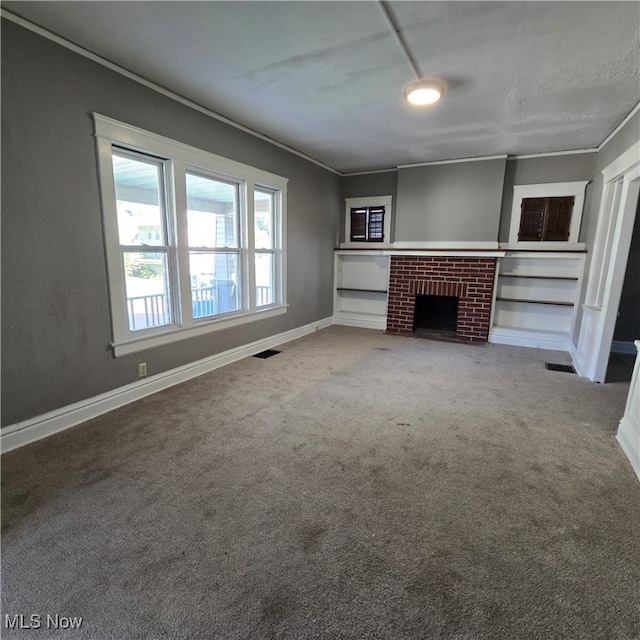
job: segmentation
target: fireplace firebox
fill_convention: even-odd
[[[444,336],[448,335],[455,336],[457,327],[458,305],[459,299],[454,296],[418,295],[416,297],[414,311],[414,332],[428,334],[430,332],[441,334]]]

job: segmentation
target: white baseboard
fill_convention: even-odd
[[[627,417],[623,417],[619,424],[616,439],[625,454],[629,460],[634,471],[640,481],[640,442],[636,428],[634,434],[634,427]]]
[[[634,341],[619,341],[615,340],[612,342],[611,351],[613,353],[626,354],[630,354],[635,356],[637,354],[637,350],[635,346]]]
[[[577,373],[580,377],[584,377],[583,373],[584,369],[584,364],[578,352],[577,347],[573,344],[571,344],[569,351],[573,366]]]
[[[334,316],[334,324],[362,328],[371,329],[386,330],[387,322],[386,316],[384,317],[370,316],[356,314],[350,315],[339,314]]]
[[[27,420],[3,428],[0,437],[0,448],[3,453],[21,447],[69,428],[152,394],[255,354],[309,334],[334,324],[334,319],[330,317],[310,324],[219,353],[209,357],[150,377]]]
[[[571,341],[569,335],[565,334],[549,332],[519,330],[499,327],[495,327],[490,330],[489,337],[489,342],[492,343],[560,351],[569,352],[571,348]]]

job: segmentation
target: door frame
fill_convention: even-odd
[[[603,185],[596,236],[589,274],[580,330],[577,345],[571,352],[574,365],[578,374],[596,382],[604,382],[609,358],[626,269],[640,190],[640,141],[637,141],[615,160],[602,170]]]

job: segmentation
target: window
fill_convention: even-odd
[[[342,246],[359,246],[366,242],[390,243],[390,231],[392,196],[373,196],[375,197],[352,198],[346,199],[345,218],[345,237],[346,241]]]
[[[574,197],[556,197],[552,198],[523,198],[521,205],[520,227],[518,237],[518,241],[567,241],[569,237],[571,214],[574,203]]]
[[[276,274],[275,270],[276,264],[276,255],[275,250],[276,244],[274,235],[275,229],[275,213],[277,206],[277,192],[257,189],[254,192],[254,218],[255,258],[256,296],[255,302],[257,307],[262,307],[270,304],[274,301]]]
[[[191,291],[191,305],[193,318],[212,318],[218,314],[240,310],[241,279],[239,271],[241,260],[239,237],[239,184],[187,171],[186,176],[187,216],[187,229]]]
[[[376,207],[365,207],[351,208],[350,214],[351,218],[351,231],[350,240],[353,242],[382,242],[384,239],[384,226],[385,206],[378,206]]]
[[[287,180],[277,176],[94,114],[97,142],[112,320],[113,348],[116,356],[286,312],[283,247]]]
[[[584,248],[578,242],[587,181],[583,182],[557,183],[515,186],[512,206],[511,225],[508,245],[513,248],[538,248],[553,249]]]

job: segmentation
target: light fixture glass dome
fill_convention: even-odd
[[[404,97],[410,104],[422,106],[432,104],[436,102],[442,98],[445,89],[444,82],[436,79],[420,79],[407,87],[404,92]]]

